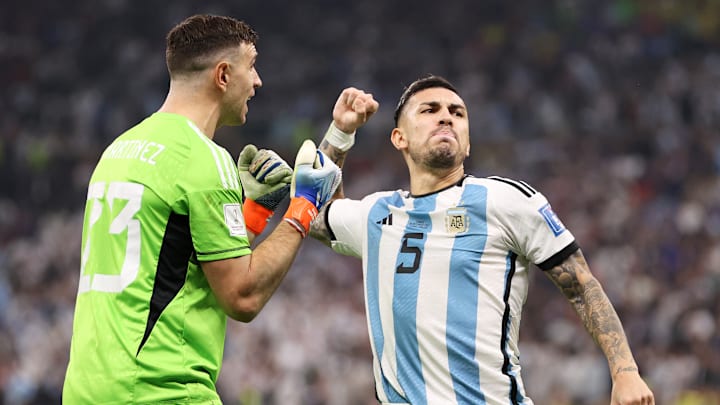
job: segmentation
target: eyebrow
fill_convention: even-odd
[[[427,105],[428,106],[435,108],[441,107],[441,103],[437,101],[428,101],[426,102],[420,102],[419,106]],[[456,110],[461,109],[465,110],[466,108],[463,104],[452,103],[447,107],[451,110]]]

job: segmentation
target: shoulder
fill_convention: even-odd
[[[489,209],[496,213],[513,217],[536,213],[544,207],[549,205],[547,198],[537,189],[525,181],[499,176],[490,176],[481,178],[469,177],[466,181],[465,185],[474,184],[480,185],[486,189],[485,200]]]
[[[174,149],[179,153],[187,153],[192,155],[193,160],[204,159],[213,160],[213,158],[224,154],[229,155],[226,149],[216,143],[202,132],[190,119],[176,114],[164,113],[155,113],[146,119],[133,129],[136,132],[143,132],[149,137],[156,139]]]
[[[146,120],[147,125],[145,130],[153,132],[152,136],[158,139],[167,146],[171,155],[175,157],[176,164],[170,168],[179,182],[183,183],[182,188],[193,189],[239,189],[239,181],[235,162],[228,151],[208,137],[189,119],[180,115],[163,113],[156,113]]]
[[[472,184],[481,184],[488,188],[492,192],[506,194],[511,197],[513,196],[518,197],[522,196],[526,198],[532,198],[536,195],[540,194],[535,188],[523,180],[519,180],[498,176],[490,176],[481,178],[469,177],[466,181]]]
[[[187,120],[180,125],[183,127],[182,135],[185,137],[185,141],[190,149],[191,155],[188,161],[188,165],[185,171],[188,178],[195,178],[203,184],[214,184],[226,189],[235,189],[239,188],[239,179],[237,173],[236,164],[228,150],[216,143],[205,135],[201,130],[190,121]]]
[[[368,213],[370,210],[379,205],[402,205],[403,196],[407,196],[407,192],[403,190],[396,190],[394,191],[378,191],[365,196],[360,199],[354,199],[346,198],[334,200],[330,207],[332,207],[331,211],[337,212],[341,211],[346,214],[355,214],[359,217]]]
[[[406,190],[397,189],[399,190],[387,191],[380,191],[372,193],[362,198],[362,202],[375,202],[382,199],[390,200],[391,199],[401,199],[409,194]]]

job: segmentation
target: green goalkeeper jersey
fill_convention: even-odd
[[[206,136],[188,118],[168,113],[155,113],[116,139],[104,152],[90,180],[83,227],[80,280],[76,304],[70,358],[63,391],[63,403],[68,404],[189,403],[221,403],[214,387],[222,361],[226,325],[226,318],[198,263],[247,255],[251,252],[241,210],[241,188],[234,162],[229,153]]]

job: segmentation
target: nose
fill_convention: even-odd
[[[441,125],[445,125],[452,126],[453,124],[453,118],[452,114],[449,109],[445,108],[442,108],[439,113],[439,122],[437,122]]]
[[[256,88],[256,89],[262,86],[262,81],[258,72],[256,70],[255,72],[255,80],[253,84],[254,88]]]

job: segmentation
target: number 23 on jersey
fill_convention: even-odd
[[[144,189],[144,185],[128,182],[95,182],[89,186],[84,231],[85,237],[81,261],[81,271],[78,294],[93,291],[117,293],[126,288],[137,276],[140,264],[141,231],[140,222],[134,215],[140,210]],[[116,273],[106,274],[114,269]],[[120,258],[116,263],[113,258]]]

